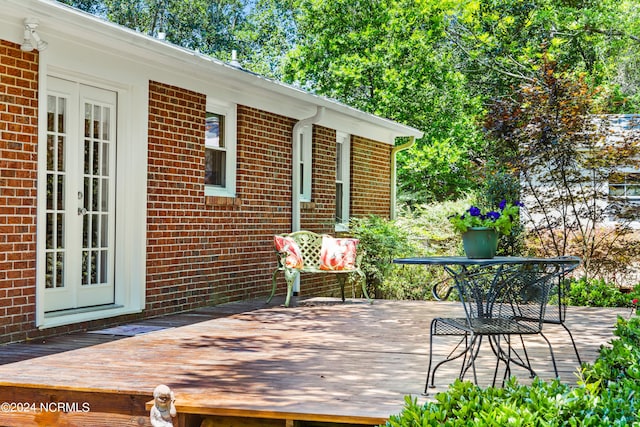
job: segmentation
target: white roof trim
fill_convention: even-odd
[[[40,21],[39,34],[54,33],[59,37],[72,39],[76,42],[80,41],[88,46],[101,48],[121,55],[134,56],[146,63],[156,63],[164,67],[170,67],[182,72],[188,67],[190,73],[209,79],[212,73],[223,83],[242,91],[249,89],[280,99],[277,104],[294,103],[297,108],[287,110],[287,116],[297,119],[305,117],[317,107],[324,107],[327,111],[326,118],[319,124],[342,131],[382,141],[394,145],[396,137],[423,137],[423,132],[415,128],[367,113],[330,99],[312,94],[296,87],[272,80],[235,67],[216,59],[131,30],[51,0],[3,0],[0,21],[4,20],[21,23],[25,17],[37,17]]]

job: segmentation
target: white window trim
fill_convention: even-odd
[[[344,220],[341,222],[336,222],[335,229],[337,231],[348,231],[350,214],[350,176],[351,178],[350,169],[350,154],[351,138],[349,134],[341,132],[336,132],[336,144],[342,145],[341,161],[342,175],[342,211],[341,216]],[[337,180],[337,174],[336,176],[336,182]]]
[[[313,161],[312,157],[313,133],[313,125],[309,125],[302,128],[299,138],[300,138],[300,163],[304,165],[303,172],[304,170],[304,176],[302,176],[302,184],[300,196],[300,202],[311,202],[312,198],[312,177]]]
[[[224,145],[226,148],[226,186],[222,187],[211,185],[205,185],[205,196],[236,197],[236,193],[237,137],[237,108],[236,104],[217,101],[208,98],[206,105],[206,112],[218,114],[224,116]]]

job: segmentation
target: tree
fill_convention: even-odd
[[[318,1],[302,0],[297,5],[298,12],[297,19],[300,38],[295,48],[289,55],[285,73],[287,80],[369,112],[420,128],[425,131],[425,135],[411,150],[400,155],[398,175],[404,197],[414,202],[449,198],[475,185],[471,156],[481,147],[482,135],[474,119],[483,108],[479,98],[470,95],[466,90],[466,79],[456,68],[457,59],[453,57],[445,37],[443,15],[452,2],[429,0],[346,0]]]
[[[638,252],[639,244],[627,245],[625,239],[630,233],[629,220],[638,211],[634,207],[609,195],[607,184],[612,175],[624,167],[637,168],[640,164],[639,132],[613,135],[606,115],[597,115],[597,93],[586,82],[584,78],[575,78],[568,74],[554,71],[557,64],[545,60],[541,65],[539,74],[534,82],[522,85],[512,96],[495,102],[490,111],[487,127],[491,130],[492,142],[489,146],[494,157],[515,176],[520,178],[527,216],[527,225],[536,244],[530,246],[546,256],[578,255],[582,257],[584,270],[589,275],[604,277],[613,271],[620,272]],[[617,226],[606,226],[609,218],[617,219]]]
[[[640,26],[638,0],[461,0],[446,18],[449,23],[446,28],[449,39],[462,60],[460,64],[474,87],[474,92],[484,93],[490,100],[507,94],[514,88],[524,83],[533,84],[541,59],[544,55],[558,64],[565,72],[575,75],[582,75],[592,83],[603,87],[606,92],[609,112],[631,112],[638,109],[638,73],[633,65],[637,64]]]

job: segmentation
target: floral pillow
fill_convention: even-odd
[[[327,235],[323,236],[320,258],[321,256],[320,269],[323,270],[351,270],[355,269],[356,257],[356,248],[359,241],[358,239],[346,238],[334,238]]]
[[[275,247],[278,252],[283,252],[287,253],[287,255],[285,263],[287,268],[302,269],[303,267],[303,261],[300,248],[296,242],[290,237],[286,237],[275,235],[274,240]]]

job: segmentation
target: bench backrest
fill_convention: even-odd
[[[323,239],[323,235],[308,231],[298,231],[288,234],[279,235],[279,237],[292,239],[296,243],[303,262],[303,266],[302,271],[308,271],[327,270],[332,268],[322,267],[322,255]],[[359,268],[359,257],[355,257],[355,265],[345,270],[355,270]],[[281,254],[280,259],[284,262],[285,257]]]

